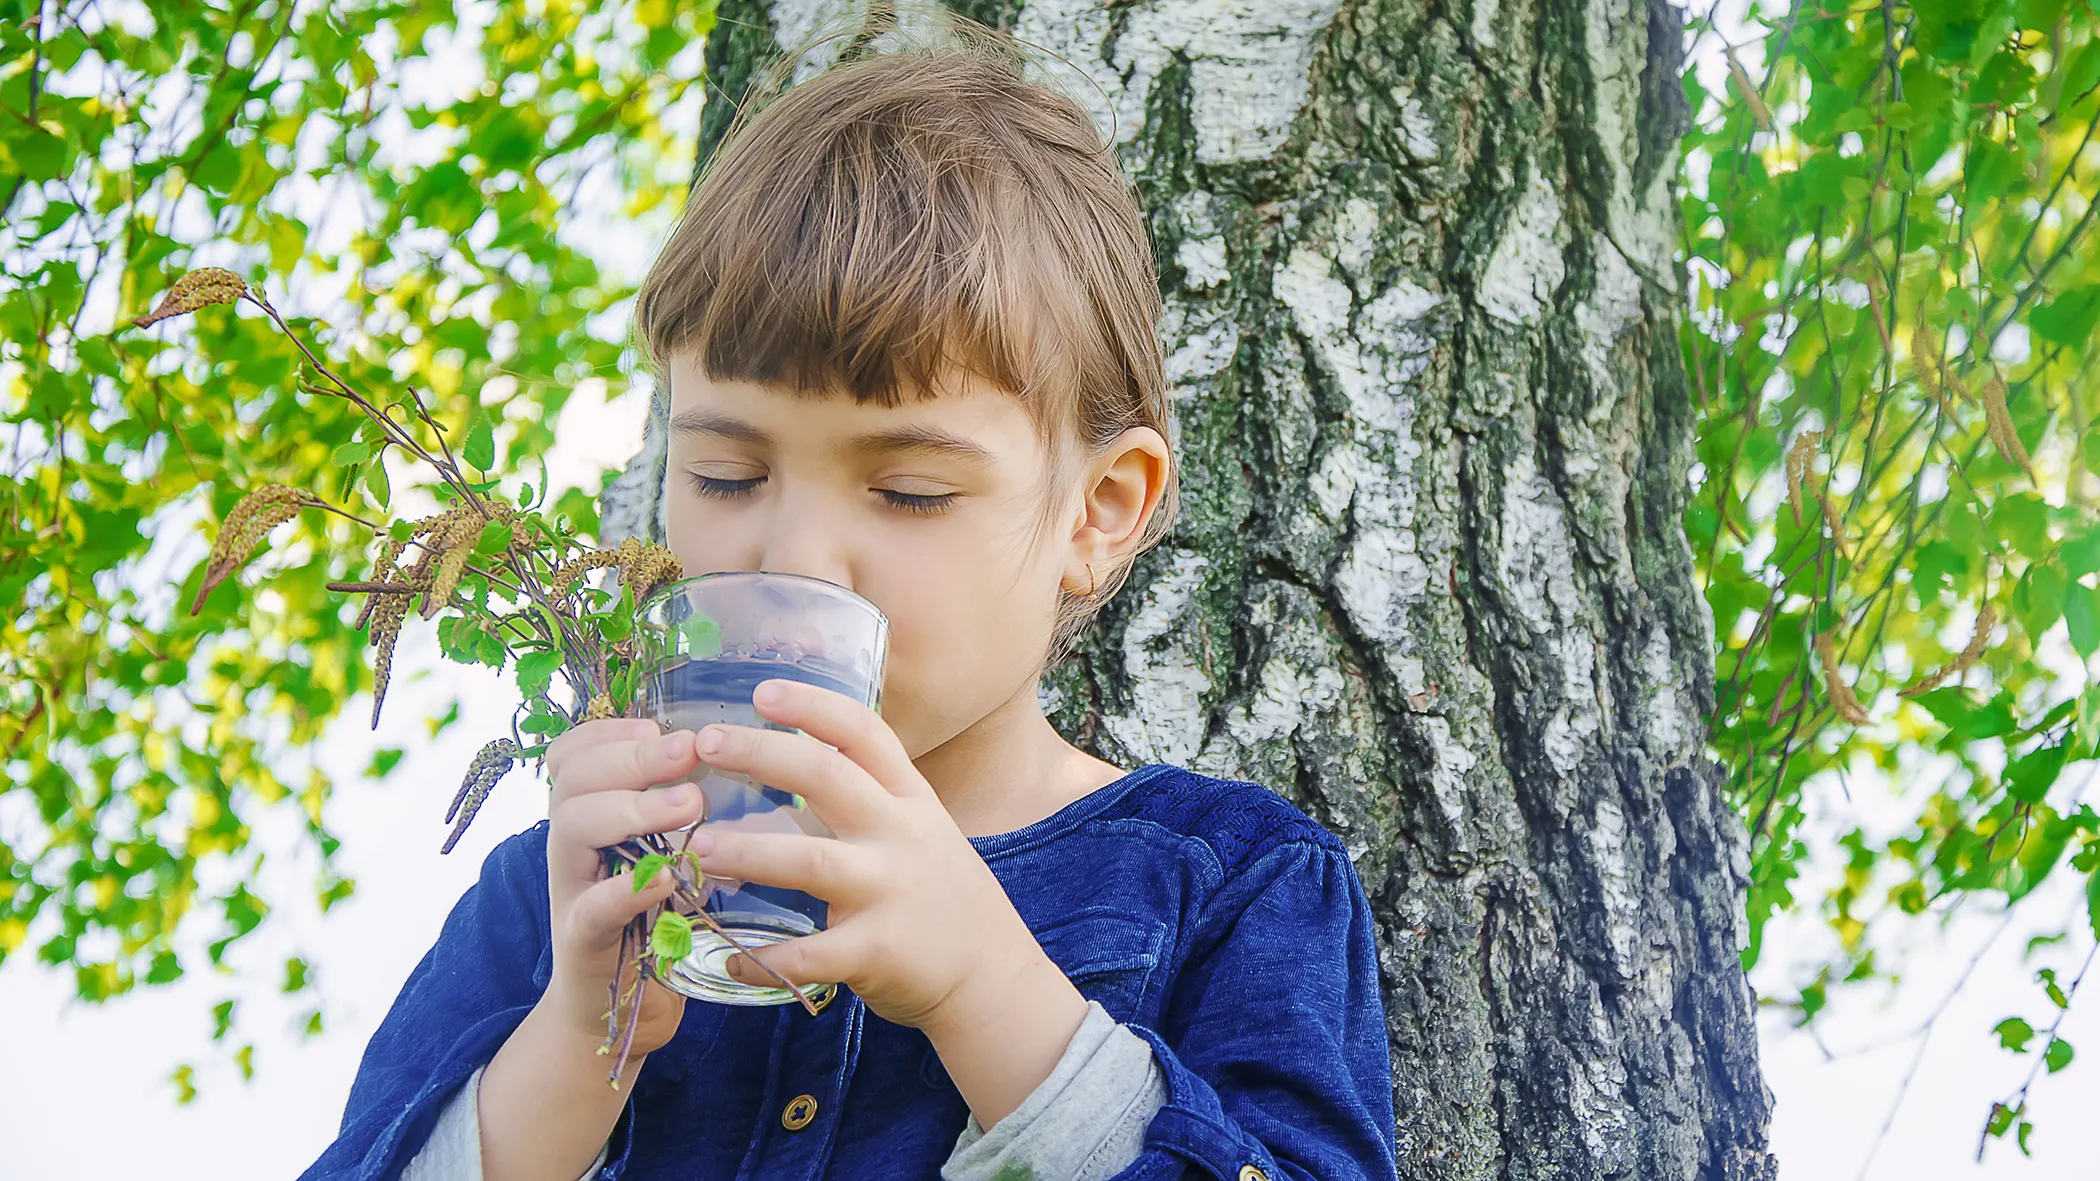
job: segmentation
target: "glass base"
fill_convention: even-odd
[[[740,950],[704,925],[695,922],[692,953],[670,965],[661,983],[689,998],[723,1004],[746,1006],[771,1006],[796,1003],[795,993],[775,985],[752,985],[728,975],[727,962]],[[745,949],[756,950],[813,932],[814,926],[806,923],[798,930],[760,916],[732,915],[716,917]],[[801,984],[802,994],[813,1003],[820,1003],[835,990],[836,984]]]

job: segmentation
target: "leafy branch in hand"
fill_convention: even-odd
[[[338,451],[339,464],[360,464],[364,486],[383,510],[392,500],[385,453],[395,448],[437,472],[440,511],[417,519],[373,520],[302,488],[273,484],[252,490],[232,508],[215,538],[190,612],[196,616],[213,589],[240,570],[276,527],[307,509],[324,511],[365,529],[377,551],[364,580],[329,583],[331,591],[365,596],[355,627],[366,631],[375,650],[372,726],[378,726],[399,637],[412,609],[423,622],[436,619],[441,652],[454,661],[515,668],[521,699],[508,734],[478,750],[444,818],[452,827],[441,850],[451,852],[498,782],[520,763],[544,755],[550,740],[578,722],[631,714],[645,671],[634,642],[636,604],[655,588],[684,576],[677,559],[663,547],[631,538],[602,549],[537,510],[528,485],[515,506],[498,497],[493,437],[485,422],[471,427],[456,452],[444,424],[413,390],[387,401],[360,390],[322,361],[263,295],[231,271],[206,267],[180,277],[153,311],[132,321],[141,328],[211,306],[249,302],[259,308],[298,349],[311,376],[299,382],[306,393],[350,401],[368,420],[360,440]],[[628,1060],[643,997],[642,981],[690,953],[696,920],[763,969],[813,1013],[817,1010],[802,990],[771,971],[705,911],[706,883],[695,856],[664,834],[648,834],[601,850],[608,876],[632,871],[638,887],[665,871],[676,880],[671,900],[637,917],[624,931],[602,1052],[616,1054],[612,1085]]]

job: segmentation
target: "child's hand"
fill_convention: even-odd
[[[690,730],[662,734],[654,722],[636,719],[608,719],[584,723],[556,738],[547,752],[547,771],[553,786],[547,847],[553,957],[552,979],[541,1002],[562,1026],[603,1038],[622,927],[673,892],[669,873],[664,872],[637,893],[630,874],[608,877],[598,850],[644,833],[662,832],[689,825],[699,817],[702,796],[695,784],[682,783],[652,791],[648,788],[687,776],[699,763]],[[684,999],[652,980],[648,982],[632,1051],[639,1057],[670,1041],[682,1016]]]
[[[753,700],[762,716],[808,735],[721,724],[702,728],[697,743],[706,763],[805,797],[838,838],[699,829],[691,845],[708,873],[803,890],[830,902],[828,928],[757,952],[765,963],[795,982],[843,982],[885,1019],[920,1028],[932,1038],[966,1097],[988,1126],[1001,1102],[974,1098],[950,1046],[1002,1042],[1009,1052],[1036,1041],[1050,1058],[1033,1080],[1011,1080],[1023,1096],[1045,1075],[1085,1015],[1085,1001],[1040,947],[991,872],[879,715],[839,693],[796,682],[773,679],[758,686]],[[731,971],[752,984],[766,982],[766,974],[735,957]]]

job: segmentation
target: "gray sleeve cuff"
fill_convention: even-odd
[[[1164,1081],[1149,1044],[1116,1022],[1098,1003],[1089,1001],[1087,1016],[1048,1077],[1015,1111],[986,1132],[972,1115],[940,1173],[944,1181],[988,1181],[1000,1177],[1070,1178],[1074,1181],[1104,1181],[1127,1168],[1140,1155],[1147,1127],[1165,1101]]]
[[[408,1163],[401,1175],[401,1181],[482,1181],[482,1165],[478,1116],[478,1092],[483,1070],[477,1069],[445,1105],[433,1130],[423,1147]],[[586,1181],[596,1175],[607,1159],[607,1146],[601,1146],[597,1156],[579,1180]]]

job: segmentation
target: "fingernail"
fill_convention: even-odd
[[[682,783],[663,789],[662,798],[665,804],[672,809],[683,809],[693,802],[696,790],[692,784]]]
[[[688,744],[692,741],[690,733],[680,731],[666,736],[659,741],[658,748],[660,754],[667,758],[676,759],[690,749]]]
[[[777,680],[769,680],[758,686],[754,694],[754,703],[762,705],[776,705],[782,702],[785,695],[785,691]]]
[[[703,754],[712,754],[719,753],[725,745],[725,737],[719,729],[711,727],[701,731],[698,736],[697,743],[698,750]]]
[[[704,831],[698,831],[693,834],[686,845],[687,849],[697,857],[704,857],[713,852],[715,843],[712,835]]]

